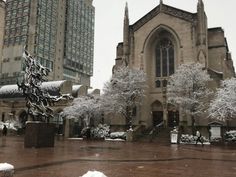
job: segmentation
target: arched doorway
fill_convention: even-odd
[[[151,106],[152,110],[152,114],[153,126],[162,125],[163,123],[163,106],[161,102],[157,100],[156,102],[155,100],[154,104],[153,102]]]
[[[168,109],[168,127],[174,127],[179,125],[179,112],[174,105],[168,104],[167,111]]]

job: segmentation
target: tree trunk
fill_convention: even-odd
[[[191,119],[192,123],[191,121],[192,134],[193,136],[195,133],[195,119],[193,115],[191,115]]]

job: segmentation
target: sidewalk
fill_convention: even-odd
[[[175,177],[179,176],[188,177],[230,177],[236,175],[236,147],[226,147],[183,145],[170,145],[154,143],[139,143],[95,141],[71,140],[56,140],[54,148],[30,149],[24,149],[23,137],[0,137],[0,163],[6,162],[15,166],[15,173],[14,177],[77,177],[81,176],[89,170],[95,170],[103,172],[108,177]]]

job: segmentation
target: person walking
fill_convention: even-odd
[[[195,144],[196,146],[199,141],[202,145],[203,146],[204,145],[203,142],[202,135],[201,134],[197,129],[196,133],[197,139],[196,140],[196,144]]]
[[[7,134],[7,130],[8,132],[6,125],[4,125],[2,132],[3,136],[6,136]]]

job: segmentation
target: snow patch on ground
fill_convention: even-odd
[[[10,164],[6,163],[0,163],[0,171],[10,171],[14,169],[14,166]]]
[[[96,171],[88,171],[87,173],[82,176],[83,177],[108,177],[106,176],[101,172],[97,171]]]

